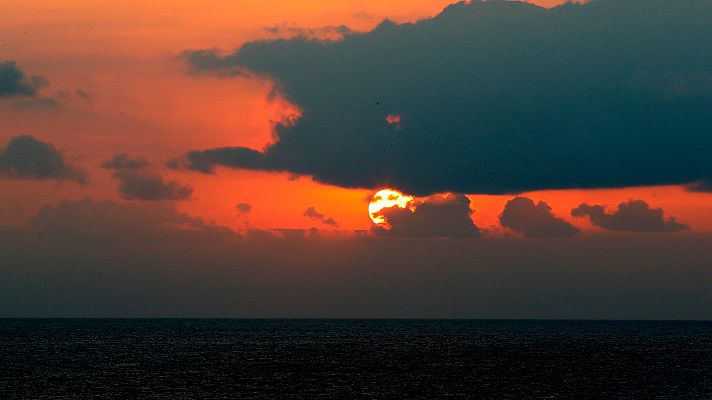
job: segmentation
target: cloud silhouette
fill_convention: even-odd
[[[10,139],[5,149],[0,149],[0,178],[41,180],[46,179],[56,179],[62,181],[73,181],[83,185],[87,183],[87,179],[83,170],[67,162],[62,154],[52,144],[41,141],[28,135],[14,137]]]
[[[236,211],[237,211],[239,215],[246,216],[252,211],[252,205],[248,203],[238,203],[236,206]]]
[[[393,187],[418,195],[442,192],[477,193],[516,193],[534,189],[617,187],[686,183],[712,178],[712,119],[707,115],[712,106],[712,28],[712,3],[705,1],[631,0],[601,0],[546,9],[520,2],[475,1],[450,5],[439,16],[414,23],[397,24],[387,20],[368,33],[351,33],[338,42],[301,39],[250,42],[227,56],[211,49],[185,53],[190,73],[236,74],[270,77],[284,96],[304,111],[295,123],[275,126],[276,141],[261,152],[239,146],[188,152],[184,157],[188,168],[211,173],[216,166],[288,172],[312,176],[319,181],[345,187]],[[398,129],[385,120],[389,115],[399,115]]]
[[[526,197],[517,197],[507,202],[499,218],[500,224],[504,227],[508,228],[520,233],[525,237],[530,238],[552,238],[569,237],[579,235],[580,231],[570,223],[553,215],[552,211],[548,204],[542,201],[535,204],[532,200]]]
[[[102,163],[102,167],[114,171],[114,177],[120,181],[118,189],[121,196],[127,200],[143,200],[148,201],[171,200],[185,200],[191,197],[193,190],[190,186],[184,185],[176,181],[167,181],[159,174],[148,169],[150,164],[144,159],[140,157],[132,158],[124,154],[117,154],[113,158]]]
[[[424,200],[416,202],[415,210],[400,208],[396,206],[382,209],[378,214],[384,216],[388,226],[373,225],[372,232],[376,235],[381,236],[404,237],[430,237],[453,238],[474,238],[481,234],[471,218],[470,200],[464,194],[445,194],[443,195],[434,195]]]
[[[693,183],[687,186],[687,189],[692,192],[712,193],[712,179],[702,181]]]
[[[333,218],[325,216],[324,214],[319,212],[313,206],[306,209],[303,215],[313,220],[315,220],[334,227],[338,227],[338,223]]]
[[[647,202],[640,200],[629,200],[631,201],[619,204],[617,211],[610,213],[606,213],[605,208],[600,205],[594,205],[582,204],[578,207],[572,210],[571,214],[575,217],[588,217],[593,224],[609,231],[657,232],[674,232],[690,229],[687,225],[679,223],[673,218],[665,219],[662,208],[650,208]]]
[[[28,77],[17,65],[15,61],[5,61],[0,63],[0,98],[6,97],[23,96],[27,96],[31,97],[36,95],[39,89],[49,84],[45,78],[38,76],[34,76]]]

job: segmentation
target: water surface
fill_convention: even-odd
[[[0,319],[0,398],[113,398],[124,397],[159,398],[419,398],[448,397],[485,398],[712,398],[712,322],[668,322],[377,320],[120,319]]]

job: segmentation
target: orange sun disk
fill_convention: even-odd
[[[396,206],[403,209],[408,209],[411,211],[415,211],[415,202],[413,197],[392,189],[384,189],[377,192],[373,197],[368,208],[370,217],[374,224],[379,225],[386,225],[387,223],[385,216],[380,211],[384,209]]]

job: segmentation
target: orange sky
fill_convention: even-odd
[[[67,154],[70,160],[89,170],[91,184],[82,188],[72,183],[0,180],[0,224],[21,223],[34,214],[43,204],[88,197],[98,200],[118,200],[115,179],[98,165],[116,153],[144,156],[159,165],[187,150],[239,145],[260,149],[271,140],[271,123],[293,110],[283,101],[268,99],[272,82],[243,78],[225,79],[188,76],[179,55],[186,49],[217,48],[227,51],[255,39],[275,37],[263,28],[277,26],[315,28],[345,24],[357,30],[369,30],[386,17],[402,22],[436,15],[450,0],[338,1],[328,0],[220,1],[103,1],[5,0],[0,23],[2,58],[15,60],[28,74],[45,76],[51,84],[41,95],[59,100],[60,107],[0,102],[0,143],[3,147],[11,136],[27,134],[52,143]],[[213,177],[190,172],[162,171],[166,176],[194,187],[194,199],[179,203],[181,211],[234,228],[245,228],[245,220],[234,211],[236,203],[252,203],[249,225],[261,228],[325,228],[301,215],[310,206],[337,220],[341,229],[368,229],[370,225],[365,199],[372,191],[346,189],[313,183],[307,176],[291,181],[287,175],[220,169]],[[606,204],[611,207],[630,199],[644,199],[697,230],[712,230],[711,195],[689,193],[678,187],[583,191],[576,190],[529,193],[530,198],[547,201],[558,215],[572,220],[569,210],[583,202]],[[497,227],[497,216],[510,196],[471,196],[475,223],[482,228]],[[90,95],[88,100],[76,95],[76,89]],[[541,0],[540,4],[550,6],[559,2]],[[584,220],[575,220],[578,226],[589,227]]]

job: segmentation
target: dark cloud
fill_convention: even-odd
[[[499,218],[500,224],[504,227],[511,229],[524,235],[524,237],[539,238],[555,238],[576,236],[581,233],[578,229],[568,222],[553,215],[552,211],[548,204],[542,201],[536,204],[531,199],[524,197],[517,197],[507,202]]]
[[[708,268],[712,253],[711,234],[595,236],[566,240],[468,240],[363,237],[333,238],[295,231],[277,235],[262,231],[244,235],[180,214],[172,203],[119,203],[84,200],[64,202],[42,209],[31,227],[0,227],[0,317],[317,317],[398,318],[500,318],[712,319],[712,269]]]
[[[309,218],[323,223],[324,224],[329,225],[334,227],[338,227],[338,224],[334,218],[328,217],[322,213],[318,212],[313,206],[306,209],[303,214],[304,216]]]
[[[611,231],[657,232],[675,232],[689,229],[688,226],[677,222],[674,218],[665,219],[661,208],[652,209],[644,200],[631,200],[627,202],[619,204],[617,211],[610,213],[606,213],[605,208],[600,205],[594,205],[582,204],[578,207],[572,210],[571,214],[575,217],[588,217],[592,224]]]
[[[169,200],[184,200],[188,199],[192,196],[193,190],[190,186],[184,185],[176,181],[167,181],[159,174],[148,169],[150,165],[145,159],[140,157],[132,158],[124,154],[117,154],[113,158],[102,163],[102,167],[115,171],[113,176],[119,180],[119,192],[124,199],[131,200],[144,200],[148,201]]]
[[[83,185],[87,182],[85,173],[79,168],[68,163],[62,155],[52,144],[38,140],[31,136],[25,135],[11,138],[5,149],[0,149],[0,178],[21,179],[32,179],[36,180],[51,179],[73,181]]]
[[[49,83],[45,78],[38,76],[34,76],[28,77],[17,65],[15,61],[5,61],[0,63],[0,98],[6,97],[23,96],[35,96],[40,88],[45,86]]]
[[[712,193],[712,179],[708,179],[710,180],[706,180],[694,183],[687,186],[687,189],[692,192]]]
[[[252,210],[252,205],[248,203],[239,203],[236,205],[236,209],[238,213],[238,214],[247,216],[245,215],[249,214]]]
[[[193,72],[224,74],[239,71],[273,78],[285,96],[304,110],[301,118],[292,125],[276,125],[277,140],[262,152],[234,146],[187,153],[187,166],[208,173],[216,166],[289,172],[313,176],[316,180],[345,187],[395,187],[416,195],[448,191],[470,193],[510,193],[537,189],[614,187],[685,183],[712,178],[711,138],[712,66],[712,2],[701,1],[637,0],[621,1],[601,0],[546,9],[519,2],[477,2],[453,4],[436,17],[411,24],[384,22],[371,32],[351,34],[336,42],[296,39],[252,42],[225,56],[208,49],[185,54]],[[390,114],[400,116],[398,127],[385,121]]]
[[[446,195],[434,195],[422,201],[416,202],[414,210],[395,206],[381,210],[377,215],[385,217],[388,227],[376,225],[371,229],[373,233],[380,236],[405,237],[431,237],[454,238],[471,238],[480,236],[479,230],[471,219],[472,211],[469,206],[471,201],[463,194],[448,194]]]

